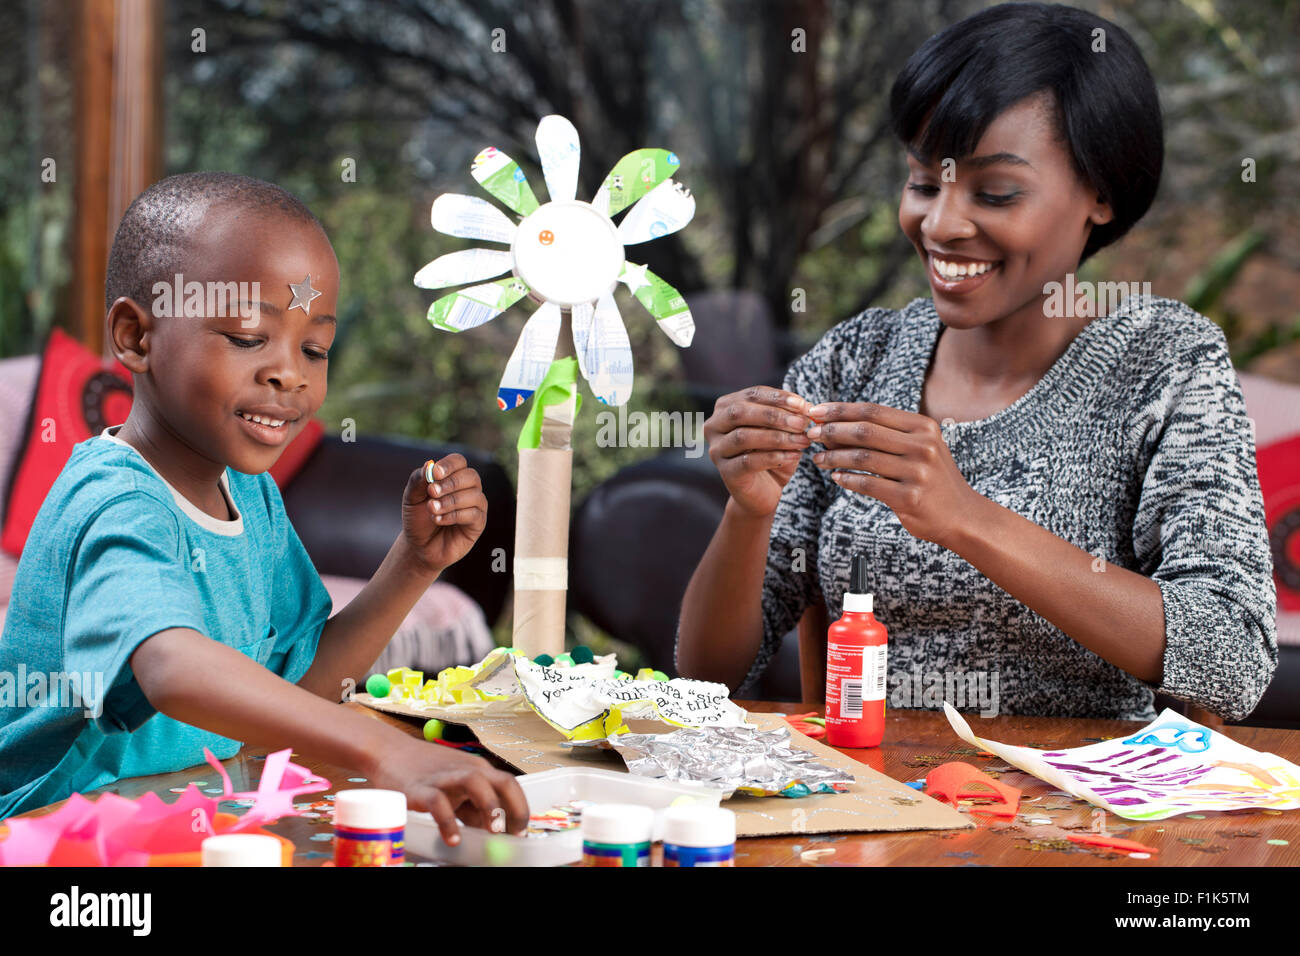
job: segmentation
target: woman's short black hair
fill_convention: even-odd
[[[1073,158],[1077,174],[1113,208],[1113,221],[1093,228],[1079,262],[1122,237],[1149,209],[1158,188],[1164,153],[1162,118],[1155,81],[1135,42],[1120,26],[1088,12],[1067,6],[1036,3],[1005,3],[983,10],[931,36],[908,60],[892,86],[890,101],[892,132],[929,165],[937,157],[962,159],[972,154],[988,126],[1006,109],[1041,91],[1054,92],[1057,132]]]

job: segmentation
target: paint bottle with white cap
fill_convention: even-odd
[[[590,806],[583,809],[581,821],[583,845],[582,866],[624,867],[650,866],[650,846],[652,841],[655,812],[646,806],[610,803]]]
[[[664,810],[663,867],[734,867],[735,813],[727,808],[687,805]]]
[[[335,865],[340,867],[401,866],[404,862],[404,836],[407,817],[406,797],[403,792],[377,789],[355,789],[338,791],[334,800],[335,848]]]
[[[201,844],[201,862],[203,867],[279,867],[283,865],[283,845],[274,836],[241,833],[216,835],[203,840]]]
[[[887,630],[873,615],[873,596],[867,589],[869,565],[866,554],[854,554],[848,591],[844,594],[842,617],[831,625],[828,631],[828,652],[826,674],[826,741],[831,747],[865,748],[878,746],[883,738],[887,655]]]

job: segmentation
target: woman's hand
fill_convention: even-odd
[[[955,465],[937,422],[927,416],[870,403],[827,403],[810,408],[808,414],[817,423],[807,435],[827,448],[813,455],[814,464],[821,468],[862,470],[871,474],[856,474],[836,469],[831,476],[841,487],[878,499],[892,509],[909,534],[945,547],[976,499],[983,499],[969,485]]]
[[[709,453],[735,503],[747,514],[760,518],[774,514],[784,487],[793,475],[801,454],[811,443],[804,433],[811,423],[805,413],[809,404],[798,395],[772,387],[754,386],[719,398],[713,413],[703,426],[709,445]]]
[[[403,535],[414,558],[436,574],[465,556],[476,542],[486,523],[487,502],[482,490],[480,477],[461,454],[455,453],[435,462],[430,461],[412,473],[405,490],[402,507]]]

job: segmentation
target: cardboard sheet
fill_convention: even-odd
[[[814,794],[801,798],[735,796],[721,804],[735,812],[739,836],[767,836],[804,833],[865,832],[971,828],[974,823],[965,815],[794,730],[791,742],[815,755],[821,763],[849,770],[857,779],[844,794]],[[466,725],[486,748],[510,765],[526,773],[565,767],[594,767],[617,770],[626,768],[615,752],[565,748],[562,736],[534,713],[468,718],[453,711],[415,708],[404,702],[375,699],[359,693],[355,701],[385,712]],[[628,724],[633,733],[668,733],[678,728],[662,722],[630,720]],[[778,714],[749,713],[749,722],[765,730],[782,725],[784,719]]]

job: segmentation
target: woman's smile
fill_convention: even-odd
[[[963,295],[974,291],[993,279],[1001,267],[1001,260],[984,260],[937,254],[928,250],[925,254],[927,270],[932,288],[936,293]]]

